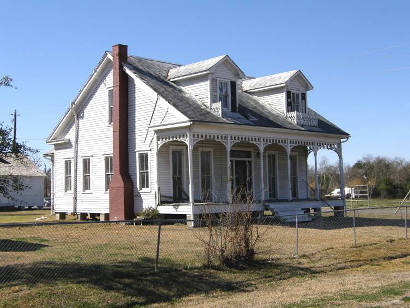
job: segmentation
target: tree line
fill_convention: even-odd
[[[344,170],[346,187],[351,187],[355,185],[367,185],[369,189],[369,193],[372,198],[403,198],[410,189],[410,162],[402,158],[391,158],[380,156],[375,157],[368,155],[359,160],[352,165],[345,165]],[[326,158],[320,161],[318,168],[319,184],[321,197],[329,193],[336,188],[339,188],[339,169],[337,163],[331,164]],[[314,168],[309,166],[309,184],[312,190],[314,190],[315,184]]]

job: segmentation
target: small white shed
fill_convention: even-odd
[[[16,157],[11,155],[0,157],[0,177],[7,177],[14,176],[19,177],[23,185],[24,189],[16,192],[11,193],[12,198],[7,198],[0,193],[0,207],[12,207],[10,206],[26,207],[37,206],[42,207],[44,202],[44,180],[46,176],[31,160],[26,157]]]

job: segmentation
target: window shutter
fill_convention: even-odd
[[[237,112],[237,98],[236,87],[236,83],[235,81],[231,81],[230,83],[231,93],[231,112]]]
[[[292,102],[291,93],[292,95],[291,91],[287,91],[287,112],[291,112],[292,108]]]
[[[301,109],[303,109],[300,111],[306,113],[306,93],[301,93],[301,97],[302,105]]]

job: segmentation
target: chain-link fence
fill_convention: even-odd
[[[210,235],[204,221],[170,220],[161,220],[149,221],[139,220],[118,222],[69,222],[26,224],[0,224],[0,284],[15,285],[22,283],[46,282],[63,277],[67,279],[92,279],[102,284],[111,275],[123,275],[125,279],[135,279],[143,273],[167,270],[175,270],[202,266],[205,261],[203,241]],[[407,237],[408,206],[399,207],[366,208],[336,212],[332,210],[322,211],[321,215],[306,214],[283,217],[272,215],[255,218],[254,225],[259,235],[256,247],[256,258],[262,260],[272,260],[279,258],[308,256],[335,248],[348,248]],[[189,227],[194,223],[197,227]]]

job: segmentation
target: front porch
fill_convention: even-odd
[[[286,208],[291,212],[303,209],[315,213],[320,213],[323,208],[328,208],[329,204],[333,208],[344,208],[344,200],[328,200],[327,201],[307,200],[279,201],[265,201],[263,205],[261,202],[254,202],[252,205],[252,210],[256,212],[264,212],[267,208],[271,210],[276,209],[280,210]],[[227,211],[232,206],[237,206],[244,207],[244,204],[239,205],[224,203],[214,203],[210,202],[204,203],[194,203],[193,208],[190,203],[186,202],[187,203],[177,203],[163,204],[158,207],[160,214],[179,215],[201,215],[205,213],[222,213]]]
[[[193,132],[189,129],[178,129],[180,130],[157,132],[156,138],[157,142],[156,160],[157,180],[156,203],[161,214],[195,215],[204,213],[205,207],[208,212],[218,213],[226,211],[227,207],[232,205],[233,196],[241,195],[250,195],[252,200],[252,210],[260,212],[264,210],[267,203],[280,206],[297,207],[302,205],[311,209],[327,206],[319,199],[319,190],[318,179],[316,175],[316,190],[313,194],[309,192],[307,158],[312,151],[315,155],[315,168],[317,176],[317,151],[322,148],[334,150],[338,153],[341,168],[340,181],[343,186],[343,168],[340,143],[321,140],[297,139],[273,136],[257,136]],[[335,206],[344,206],[343,198]]]

